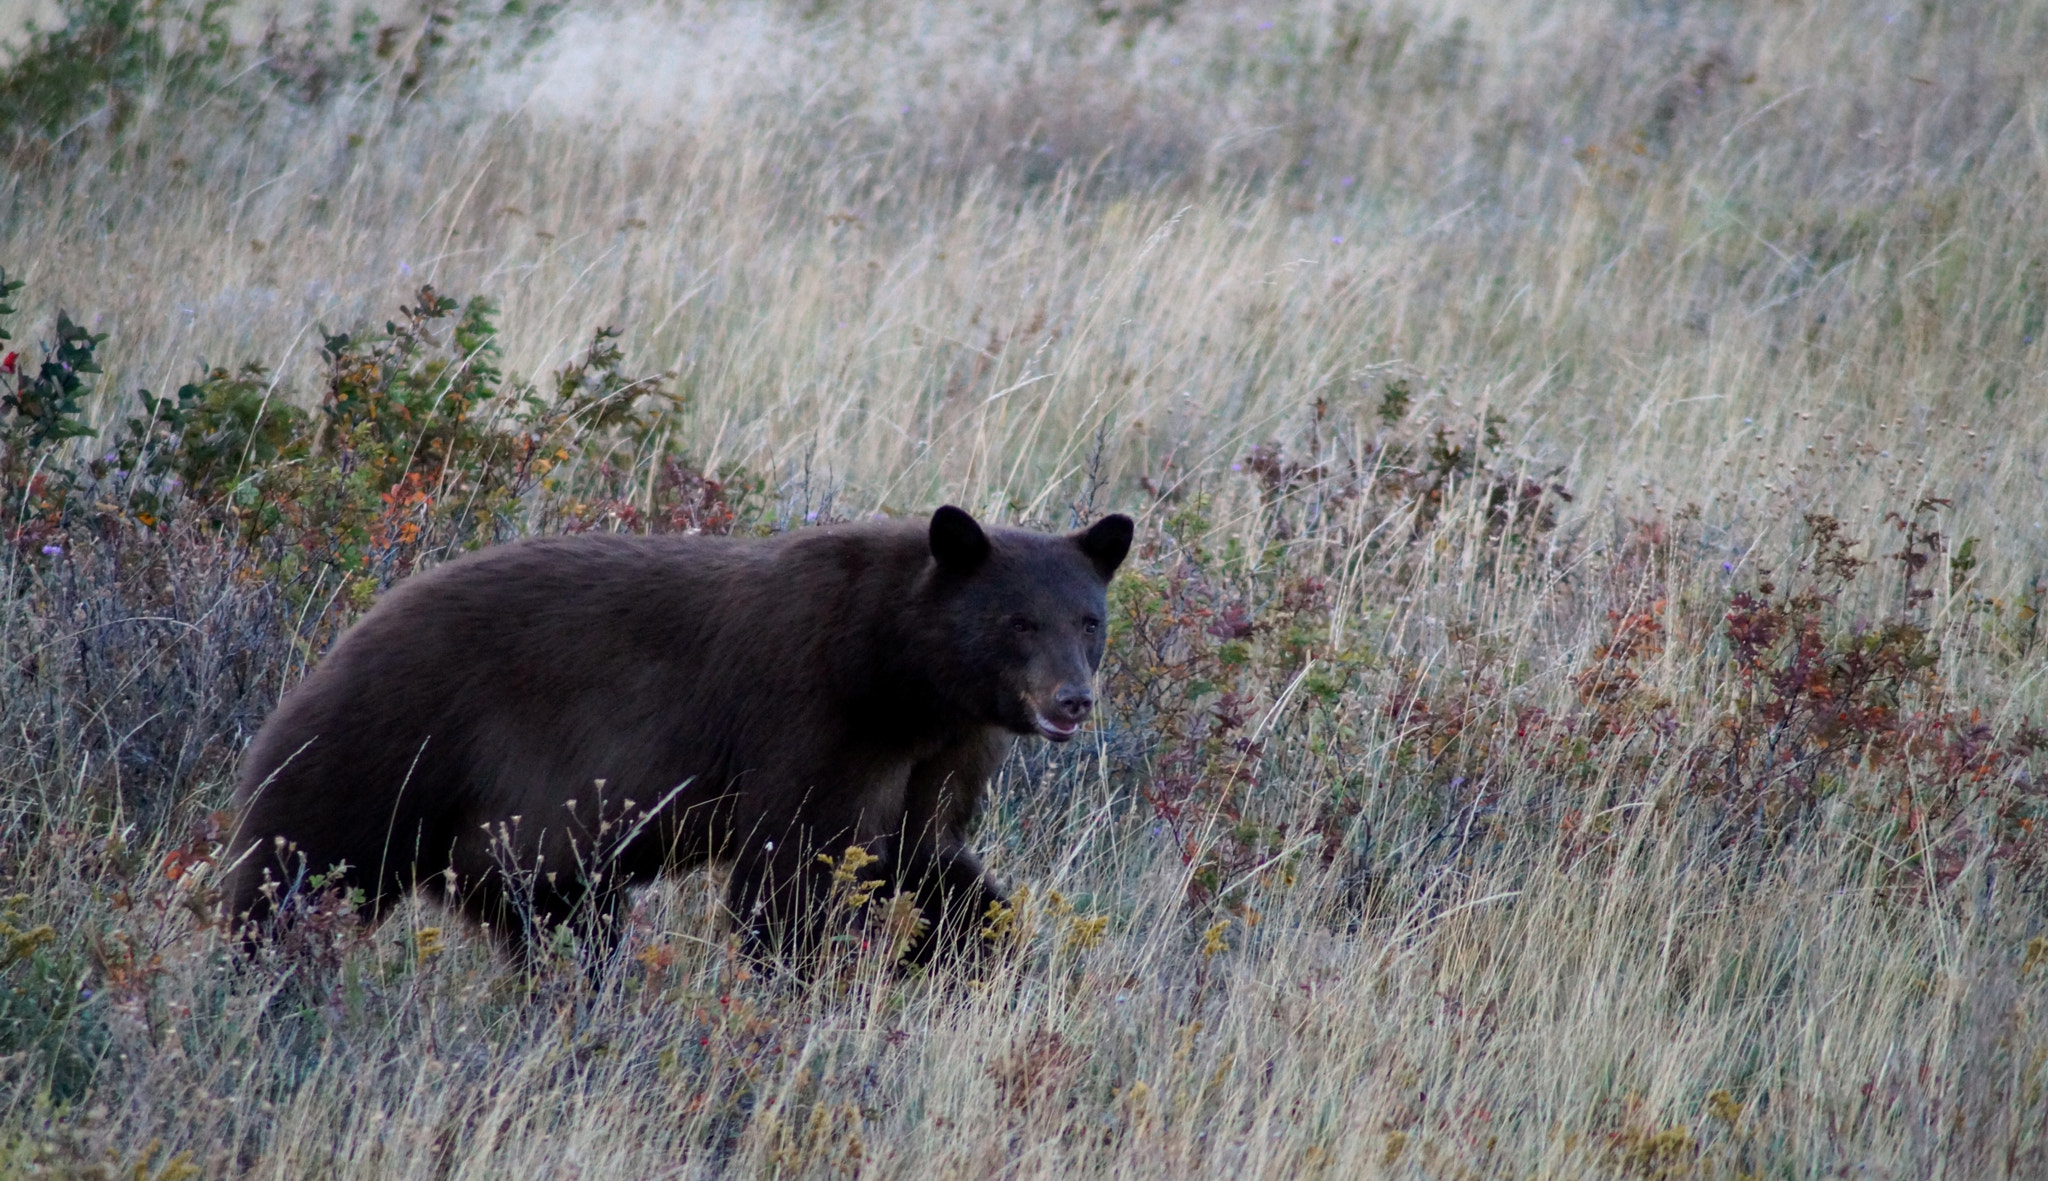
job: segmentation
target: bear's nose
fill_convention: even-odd
[[[1092,693],[1087,687],[1070,685],[1061,688],[1055,697],[1055,705],[1067,718],[1076,721],[1086,718],[1092,708]]]

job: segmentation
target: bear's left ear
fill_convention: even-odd
[[[945,505],[934,512],[929,525],[929,546],[934,558],[941,569],[957,574],[971,573],[987,560],[991,546],[986,533],[968,512],[952,505]]]
[[[1134,535],[1134,523],[1130,517],[1120,514],[1113,514],[1103,518],[1084,531],[1073,536],[1076,544],[1089,559],[1104,582],[1108,582],[1127,556]]]

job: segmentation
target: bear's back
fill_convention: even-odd
[[[812,702],[841,669],[872,662],[866,652],[889,644],[876,623],[922,569],[923,535],[895,522],[810,530],[769,539],[589,534],[526,540],[470,554],[399,584],[335,646],[266,725],[245,766],[244,791],[271,777],[310,741],[345,750],[353,771],[387,779],[401,761],[415,778],[461,760],[503,763],[549,753],[528,746],[580,751],[596,743],[692,743],[691,730],[715,735],[726,748],[788,728],[790,702]],[[332,754],[307,766],[333,767]]]

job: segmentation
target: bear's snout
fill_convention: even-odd
[[[1038,731],[1044,736],[1056,742],[1063,742],[1073,737],[1092,710],[1093,699],[1091,687],[1084,683],[1069,683],[1061,686],[1052,694],[1050,702],[1037,710],[1035,719]]]
[[[1084,720],[1092,709],[1092,692],[1087,685],[1068,685],[1062,687],[1055,696],[1055,707],[1063,717],[1076,721]]]

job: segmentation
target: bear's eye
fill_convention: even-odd
[[[1012,617],[1010,621],[1011,630],[1020,634],[1030,633],[1036,630],[1036,623],[1021,615]]]
[[[1092,617],[1088,617],[1083,619],[1083,626],[1085,634],[1090,635],[1095,635],[1099,629],[1100,621]]]

